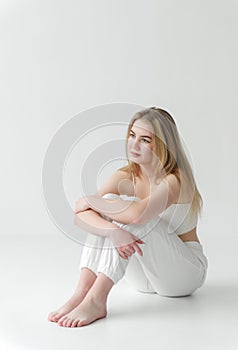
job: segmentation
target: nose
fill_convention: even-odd
[[[140,145],[139,140],[133,140],[133,144],[132,142],[133,148],[135,150],[139,150],[140,149]]]

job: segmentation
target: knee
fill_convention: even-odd
[[[103,195],[102,198],[109,199],[114,199],[119,197],[119,195],[112,193],[107,193]]]

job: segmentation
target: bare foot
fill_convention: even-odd
[[[85,300],[73,310],[61,318],[59,319],[58,323],[60,326],[69,327],[79,327],[84,326],[93,322],[97,320],[98,319],[103,318],[107,316],[107,312],[105,303],[98,303],[91,299],[89,301],[86,297]]]
[[[57,310],[52,312],[48,315],[48,320],[52,322],[58,322],[58,320],[71,311],[82,302],[87,293],[87,291],[83,292],[76,294],[76,293],[61,307]]]

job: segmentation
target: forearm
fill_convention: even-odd
[[[118,221],[124,224],[129,224],[137,222],[138,218],[142,213],[146,204],[142,201],[133,201],[123,200],[119,198],[115,199],[106,199],[99,196],[92,195],[87,197],[89,204],[90,208],[97,212],[106,216],[113,220]]]
[[[74,222],[76,225],[90,233],[106,237],[111,237],[111,235],[117,231],[123,231],[118,226],[110,222],[105,219],[97,212],[91,209],[89,209],[74,215],[76,216]]]

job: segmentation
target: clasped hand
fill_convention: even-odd
[[[111,234],[111,239],[120,256],[124,259],[128,259],[128,256],[130,256],[136,252],[141,256],[144,254],[139,246],[139,244],[143,244],[146,242],[144,242],[140,239],[131,233],[127,231],[123,230],[118,230]]]

